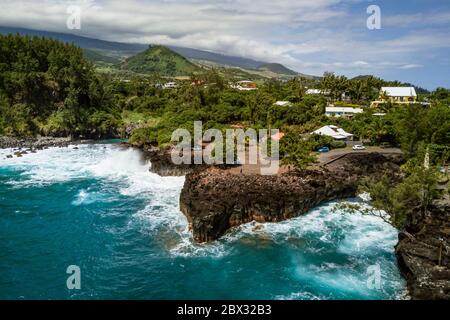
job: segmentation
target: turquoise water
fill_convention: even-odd
[[[331,212],[332,202],[315,209],[305,216],[276,224],[265,224],[257,228],[254,222],[233,230],[220,240],[210,244],[201,245],[193,243],[186,221],[178,206],[179,195],[184,181],[183,177],[160,177],[148,172],[149,164],[142,161],[139,153],[134,150],[123,150],[111,144],[80,145],[78,150],[67,148],[54,148],[12,159],[5,159],[11,150],[0,150],[0,299],[393,299],[401,297],[405,285],[397,268],[393,248],[398,238],[394,229],[377,218]],[[79,265],[81,272],[81,290],[69,290],[66,286],[68,265]],[[367,268],[372,265],[380,265],[381,288],[369,288]]]

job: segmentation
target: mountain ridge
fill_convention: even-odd
[[[147,50],[148,45],[137,43],[126,43],[99,39],[68,33],[63,33],[12,27],[0,26],[0,34],[18,33],[25,35],[53,38],[65,42],[72,43],[84,49],[91,61],[100,61],[110,63],[111,58],[124,60],[143,51]],[[290,76],[301,76],[314,77],[293,71],[278,63],[265,62],[243,57],[229,55],[208,51],[184,47],[174,46],[165,46],[173,51],[190,60],[201,60],[210,61],[220,65],[227,66],[258,70],[261,66],[268,65],[279,65],[283,67],[275,68],[279,70],[288,70],[289,73],[285,74],[271,71],[275,74],[280,74]]]
[[[290,69],[279,63],[265,63],[257,67],[260,70],[267,70],[276,73],[290,75],[298,75],[299,73]]]

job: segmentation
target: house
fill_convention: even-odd
[[[306,94],[309,95],[317,95],[322,94],[322,90],[318,89],[308,89],[307,91],[306,89]]]
[[[347,107],[340,107],[328,106],[330,107],[326,107],[325,115],[329,117],[333,116],[336,117],[342,117],[351,118],[356,114],[363,113],[363,109],[359,108]]]
[[[285,133],[281,132],[279,132],[271,136],[271,139],[276,141],[280,141],[285,135]]]
[[[382,87],[380,93],[380,97],[379,99],[383,101],[389,101],[395,103],[415,103],[417,99],[417,95],[414,87]]]
[[[382,104],[388,103],[399,104],[413,104],[417,102],[417,95],[414,87],[382,87],[380,91],[379,97],[377,101],[373,101],[371,105],[372,107],[376,107]]]
[[[292,106],[292,103],[289,101],[278,101],[274,103],[274,105],[279,106]]]
[[[244,81],[239,81],[234,85],[230,86],[233,88],[240,90],[248,91],[253,90],[257,90],[257,86],[255,82],[247,80],[242,80]]]
[[[310,95],[329,95],[330,93],[330,91],[328,90],[316,89],[312,88],[314,89],[307,89],[305,93],[305,94]]]
[[[167,82],[169,83],[165,83],[163,86],[163,89],[170,89],[177,88],[178,86],[176,82]]]
[[[338,127],[333,125],[328,125],[316,130],[311,134],[323,135],[331,137],[336,140],[344,140],[344,141],[353,139],[353,135]]]
[[[205,85],[206,82],[204,80],[196,79],[191,82],[191,86],[201,86]]]

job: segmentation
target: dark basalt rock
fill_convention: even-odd
[[[170,150],[162,150],[155,148],[150,149],[144,149],[145,156],[151,163],[150,171],[157,174],[161,176],[183,176],[194,172],[198,170],[202,170],[207,167],[204,165],[185,164],[177,165],[173,164],[171,157]]]
[[[399,165],[403,160],[397,156],[396,158],[384,156],[380,154],[350,154],[334,163],[332,169],[298,171],[276,176],[246,175],[231,174],[225,170],[213,168],[188,174],[180,196],[180,209],[186,216],[192,229],[194,239],[199,242],[205,242],[217,239],[232,227],[255,220],[259,222],[276,222],[298,216],[325,201],[355,196],[359,179],[365,176],[381,176],[385,173],[396,175],[399,171]]]
[[[45,148],[52,147],[65,147],[72,143],[72,139],[69,137],[48,137],[26,138],[20,138],[14,137],[0,136],[0,148],[19,148],[19,150],[26,148],[29,149],[21,154],[25,154],[28,152],[32,152],[35,150],[41,150]]]
[[[407,221],[405,229],[399,235],[399,241],[396,247],[396,252],[400,268],[407,281],[409,292],[414,299],[443,299],[450,300],[450,203],[441,202],[433,206],[426,212],[417,212]]]
[[[174,165],[171,160],[170,150],[166,149],[161,149],[156,147],[145,145],[134,145],[127,142],[120,143],[120,147],[125,148],[134,148],[142,151],[144,160],[150,161],[151,165],[149,171],[153,173],[157,174],[161,176],[183,176],[190,173],[194,171],[198,166],[190,165]]]

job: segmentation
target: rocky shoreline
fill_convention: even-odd
[[[438,202],[427,212],[417,212],[413,219],[409,219],[404,230],[399,233],[399,241],[396,247],[396,253],[400,268],[407,281],[409,291],[412,297],[416,299],[427,299],[450,300],[450,204],[446,202]]]
[[[274,176],[250,175],[236,175],[230,174],[225,170],[213,168],[188,174],[180,196],[180,207],[190,223],[194,239],[198,242],[206,242],[216,240],[231,228],[254,220],[258,222],[277,222],[301,215],[322,202],[355,196],[359,180],[365,176],[381,176],[385,173],[395,175],[399,173],[399,166],[402,162],[401,157],[397,156],[388,157],[375,153],[369,154],[351,154],[334,163],[332,169],[302,170]]]
[[[73,145],[92,142],[94,140],[74,140],[70,137],[44,137],[26,138],[10,137],[4,136],[0,136],[0,149],[12,149],[12,154],[6,156],[6,158],[21,157],[27,154],[31,153],[35,153],[40,150],[47,149],[53,147],[60,147],[58,148],[68,147],[69,145]]]
[[[66,147],[74,141],[69,137],[47,137],[25,138],[10,137],[4,136],[0,136],[0,149],[5,148],[30,149],[38,150],[50,147]]]
[[[180,198],[180,208],[187,218],[196,242],[214,241],[226,233],[228,229],[251,221],[264,222],[277,222],[301,215],[323,202],[355,196],[360,179],[367,176],[380,177],[384,174],[389,174],[394,180],[400,176],[399,166],[404,162],[400,155],[385,156],[374,152],[369,154],[350,154],[335,162],[326,169],[295,171],[276,176],[244,175],[233,175],[224,170],[213,168],[188,174]],[[407,281],[408,290],[412,299],[441,299],[450,300],[450,204],[440,203],[431,208],[429,212],[414,215],[407,223],[406,228],[399,233],[399,241],[395,249],[400,270]]]
[[[171,160],[169,151],[150,147],[141,149],[145,158],[151,161],[150,171],[162,176],[186,176],[186,180],[180,196],[180,209],[187,218],[196,242],[206,242],[218,239],[231,228],[251,221],[264,222],[276,222],[299,216],[324,202],[355,196],[360,179],[367,176],[380,177],[384,174],[388,174],[395,178],[399,173],[399,166],[404,162],[400,155],[387,156],[375,153],[349,154],[326,168],[311,170],[296,170],[276,176],[246,175],[232,174],[224,167],[216,167],[192,165],[174,165]],[[450,207],[448,203],[440,203],[431,208],[429,212],[417,214],[407,222],[406,228],[399,233],[399,241],[395,249],[400,269],[406,280],[409,293],[413,299],[450,299]],[[8,138],[0,136],[0,148],[13,148],[16,156],[52,147],[66,147],[70,144],[81,143],[67,138],[42,137],[31,139]],[[122,143],[123,148],[134,147],[126,143]]]
[[[125,148],[136,148],[142,152],[145,160],[150,161],[151,165],[149,171],[164,177],[167,176],[184,176],[192,173],[202,171],[212,166],[204,164],[200,165],[191,164],[184,164],[176,165],[172,163],[171,156],[171,149],[162,149],[150,146],[135,146],[126,142],[124,142],[120,145]],[[217,166],[215,167],[225,168],[225,166]]]
[[[156,173],[161,176],[182,176],[187,175],[194,172],[198,170],[202,170],[206,169],[206,165],[183,164],[179,165],[174,165],[171,159],[170,150],[165,149],[163,150],[156,148],[148,148],[143,150],[145,158],[151,162],[150,172]]]

